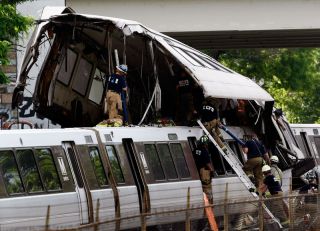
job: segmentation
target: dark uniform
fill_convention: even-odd
[[[118,118],[119,116],[118,110],[122,110],[122,105],[121,94],[124,88],[126,88],[126,84],[125,77],[121,75],[117,74],[113,74],[109,77],[108,84],[108,88],[106,96],[107,111],[110,119]]]
[[[221,148],[224,150],[225,150],[225,146],[222,141],[223,139],[222,135],[219,128],[219,122],[220,124],[218,112],[217,108],[213,104],[206,102],[205,102],[202,107],[201,112],[201,119],[205,127],[208,131],[213,137],[220,147]]]
[[[250,140],[245,143],[245,147],[248,148],[247,155],[247,161],[244,165],[243,169],[245,172],[249,177],[253,175],[255,179],[255,183],[256,187],[260,187],[259,186],[262,182],[263,178],[262,167],[264,163],[263,156],[266,152],[265,148],[264,147],[258,140],[254,139],[253,139],[251,140]]]
[[[305,196],[300,199],[297,203],[297,206],[295,210],[295,217],[301,218],[304,217],[308,216],[308,218],[306,222],[303,224],[310,227],[306,228],[300,228],[300,230],[318,230],[316,228],[320,227],[320,222],[318,218],[317,220],[318,214],[318,196],[318,184],[316,184],[315,179],[309,179],[309,183],[300,188],[299,193],[300,194],[304,194]]]
[[[285,205],[281,197],[283,197],[283,194],[279,181],[275,180],[275,176],[270,173],[271,174],[266,175],[263,182],[267,187],[269,192],[270,192],[272,198],[280,197],[279,200],[271,199],[273,200],[268,201],[268,204],[270,204],[270,209],[273,214],[279,219],[282,224],[283,224],[289,221],[285,212],[286,208],[284,208]]]
[[[210,163],[211,163],[210,156],[209,152],[208,151],[205,147],[199,147],[201,148],[197,148],[194,152],[194,157],[196,164],[198,170],[200,171],[201,168],[206,168],[207,164]]]
[[[177,106],[176,121],[177,125],[189,125],[190,122],[192,118],[194,110],[193,87],[192,83],[190,79],[186,74],[183,70],[177,78],[176,88],[177,92]]]
[[[206,146],[204,145],[200,144],[198,148],[194,150],[194,151],[193,155],[196,163],[197,168],[199,172],[200,178],[202,185],[203,190],[206,194],[210,203],[214,202],[213,201],[211,178],[213,170],[213,168],[211,164],[211,160],[210,155]],[[210,165],[211,169],[208,168]]]

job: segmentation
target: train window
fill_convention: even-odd
[[[303,142],[304,148],[308,157],[311,157],[312,156],[310,148],[308,142],[308,137],[306,132],[300,132],[301,137]]]
[[[113,146],[108,146],[107,144],[106,148],[109,159],[111,165],[111,169],[117,183],[125,183],[122,171],[120,166],[119,161],[114,148]]]
[[[218,68],[213,65],[206,60],[201,58],[192,52],[188,52],[188,54],[199,62],[205,67],[212,69],[214,69],[218,70]]]
[[[73,51],[69,49],[67,49],[67,54],[65,55],[60,67],[57,79],[61,82],[66,85],[70,85],[69,84],[75,64],[77,58],[77,54]]]
[[[24,149],[26,150],[17,150],[16,155],[17,153],[17,160],[20,170],[22,178],[26,188],[27,192],[32,192],[30,193],[44,191],[38,170],[36,164],[34,156],[32,150],[28,149]]]
[[[58,175],[57,169],[54,163],[51,151],[48,149],[36,149],[35,151],[35,155],[37,159],[39,165],[39,169],[42,177],[45,188],[49,191],[54,190],[61,190],[61,184]]]
[[[24,192],[24,187],[23,189],[22,181],[20,177],[16,161],[15,160],[13,152],[8,150],[9,151],[0,151],[0,167],[1,173],[3,177],[6,188],[8,194],[11,195],[22,193]]]
[[[176,47],[174,47],[175,50],[187,60],[192,64],[196,66],[203,66],[203,65],[193,58],[188,55],[183,49]]]
[[[282,119],[283,125],[285,127],[283,131],[282,131],[286,138],[287,142],[290,141],[297,146],[298,146],[298,144],[295,138],[293,132],[292,134],[292,129],[290,127],[289,123]],[[281,129],[281,126],[280,127]]]
[[[169,148],[168,144],[159,144],[157,145],[159,152],[159,156],[162,163],[162,165],[164,168],[165,173],[168,179],[176,179],[178,178],[176,170],[174,164]]]
[[[317,154],[319,158],[320,152],[320,137],[314,137],[315,145],[317,150]]]
[[[313,134],[315,135],[319,135],[319,133],[318,129],[313,129]]]
[[[172,155],[177,167],[177,169],[181,178],[188,178],[190,177],[190,173],[188,168],[186,162],[181,144],[177,143],[171,143],[170,145],[172,153]]]
[[[86,94],[87,88],[89,82],[91,71],[93,67],[93,66],[90,62],[83,58],[81,58],[80,62],[74,78],[72,85],[73,90],[77,91],[79,93],[84,96]]]
[[[145,144],[145,150],[146,154],[145,156],[148,162],[151,167],[151,170],[155,179],[158,180],[164,180],[165,178],[165,177],[160,161],[156,148],[154,144]]]
[[[102,80],[105,75],[106,74],[97,68],[95,71],[93,80],[91,86],[91,88],[89,94],[89,99],[97,104],[100,104],[101,102],[102,97],[103,93],[103,88],[104,84]]]
[[[108,184],[105,172],[103,168],[103,167],[100,155],[98,150],[97,147],[89,147],[89,153],[92,165],[93,165],[94,171],[99,185],[101,186],[105,186]]]

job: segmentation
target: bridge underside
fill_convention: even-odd
[[[320,29],[292,29],[288,30],[264,30],[236,31],[218,31],[188,32],[169,32],[165,34],[193,47],[197,49],[214,49],[218,50],[248,48],[272,48],[295,47],[320,47]]]

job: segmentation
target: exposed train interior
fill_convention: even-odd
[[[50,29],[54,30],[55,36],[50,52],[47,58],[49,60],[38,77],[35,99],[36,110],[39,115],[45,116],[65,127],[84,126],[93,126],[107,118],[104,114],[105,79],[113,72],[117,64],[126,63],[129,68],[127,78],[127,82],[129,90],[128,104],[129,118],[131,124],[138,124],[145,112],[155,90],[156,83],[158,79],[161,91],[157,91],[153,105],[151,106],[144,123],[154,122],[157,116],[173,118],[175,106],[175,82],[171,67],[174,65],[179,66],[171,57],[162,50],[160,45],[138,34],[125,37],[123,31],[111,25],[96,25],[92,23],[72,25],[55,23]]]
[[[59,124],[63,127],[73,127],[77,126],[84,127],[93,126],[107,118],[104,112],[104,99],[106,87],[106,79],[114,70],[117,64],[125,63],[129,66],[127,80],[129,96],[127,101],[129,114],[129,123],[135,125],[141,123],[146,124],[155,123],[159,118],[176,121],[177,99],[176,85],[178,72],[184,70],[190,78],[192,83],[196,109],[200,109],[204,94],[201,85],[188,69],[183,65],[158,42],[140,34],[125,35],[125,32],[117,28],[113,24],[101,25],[90,22],[82,23],[80,18],[76,25],[66,20],[58,19],[61,21],[53,21],[47,28],[41,37],[44,41],[51,37],[51,47],[46,58],[45,64],[38,75],[34,98],[34,106],[38,116],[46,117]],[[220,99],[220,113],[226,124],[232,126],[255,126],[261,123],[263,112],[262,108],[255,100],[227,99]],[[228,72],[230,70],[192,50],[183,50],[178,44],[171,43],[175,51],[185,58],[204,66]],[[146,117],[141,121],[146,111]],[[148,106],[151,101],[150,110]]]

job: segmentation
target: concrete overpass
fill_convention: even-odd
[[[315,47],[320,46],[320,0],[197,0],[119,0],[115,1],[95,0],[65,0],[67,6],[71,7],[80,13],[95,14],[129,19],[138,21],[154,29],[164,33],[196,48],[201,49],[216,49],[268,47]]]

